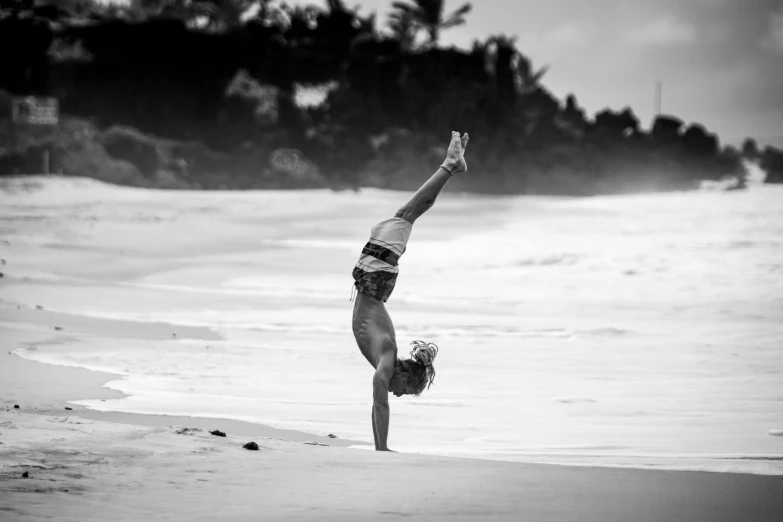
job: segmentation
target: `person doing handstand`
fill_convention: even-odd
[[[358,291],[353,312],[352,325],[355,338],[361,352],[374,368],[372,422],[376,451],[390,451],[387,445],[390,412],[388,398],[389,391],[398,397],[407,394],[418,395],[432,384],[435,374],[433,363],[438,351],[437,345],[420,341],[413,341],[410,360],[397,358],[397,347],[394,327],[384,304],[393,291],[398,273],[398,260],[405,250],[414,222],[433,205],[438,195],[453,175],[467,171],[464,154],[469,138],[467,133],[460,137],[459,132],[453,132],[445,161],[437,171],[392,218],[381,222],[372,227],[370,236],[352,273]]]

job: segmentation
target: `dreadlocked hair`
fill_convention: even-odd
[[[398,359],[395,370],[408,374],[408,388],[412,394],[418,395],[432,384],[436,374],[433,364],[435,358],[438,352],[438,347],[433,343],[427,343],[423,341],[414,341],[410,344],[413,348],[410,353],[411,359]]]

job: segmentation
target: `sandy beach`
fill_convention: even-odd
[[[65,520],[398,520],[519,520],[652,521],[678,519],[696,521],[778,521],[783,514],[783,477],[538,465],[398,453],[387,454],[346,448],[354,442],[228,420],[96,412],[70,403],[71,399],[115,399],[120,393],[101,386],[116,375],[29,361],[8,352],[9,347],[57,342],[74,342],[93,336],[152,340],[169,335],[170,325],[88,319],[40,310],[4,306],[0,311],[3,334],[0,379],[3,400],[0,427],[0,519],[18,521],[50,519]],[[204,330],[177,327],[180,336],[210,335]],[[258,452],[242,448],[252,440],[260,446]],[[208,433],[216,428],[227,433],[225,439]]]
[[[710,284],[716,302],[692,307],[686,299],[697,287],[689,280],[673,304],[660,302],[655,285],[686,280],[685,266],[668,279],[650,269],[629,279],[624,260],[612,260],[610,275],[595,262],[582,269],[579,254],[545,252],[547,229],[538,233],[543,247],[522,259],[492,259],[510,263],[475,286],[452,287],[453,274],[430,269],[436,251],[448,257],[457,251],[456,235],[481,245],[483,227],[498,228],[513,216],[554,219],[559,231],[576,220],[612,218],[612,210],[549,206],[549,200],[444,198],[407,257],[411,267],[393,305],[402,338],[423,323],[446,346],[436,385],[425,397],[393,403],[390,445],[397,453],[368,452],[369,371],[344,326],[350,307],[346,273],[372,221],[383,216],[404,193],[178,193],[116,188],[89,180],[31,178],[7,182],[0,200],[0,469],[0,520],[386,520],[783,521],[781,461],[778,373],[780,329],[774,318],[775,287],[758,273],[736,285],[738,292],[757,291],[755,307],[717,323],[709,313],[732,303],[734,287]],[[476,345],[487,337],[493,341],[481,347],[526,355],[515,369],[511,358],[472,377],[488,377],[465,392],[459,385],[476,363]],[[513,274],[525,288],[527,301],[513,305],[525,322],[508,312],[511,293],[490,300],[479,292],[497,292]],[[618,293],[604,297],[590,286],[614,277],[625,285],[636,284],[633,307]],[[548,452],[580,467],[510,461],[544,458],[524,450],[552,438]],[[418,436],[468,450],[462,458],[416,449]],[[496,432],[509,437],[487,448],[511,448],[494,461],[475,457]],[[673,330],[687,323],[697,344],[684,329],[672,334],[651,331],[664,320]],[[480,251],[448,268],[474,271]],[[624,238],[623,245],[639,258],[643,241]],[[681,468],[724,472],[660,470],[672,461]],[[526,401],[505,395],[513,384]],[[688,459],[669,456],[673,448],[688,454]],[[464,219],[464,208],[485,220]],[[657,458],[643,456],[638,448],[656,451]],[[668,305],[672,315],[653,316]],[[705,443],[707,458],[693,449]],[[242,448],[253,440],[259,451]]]
[[[29,362],[4,353],[0,379],[5,403],[0,417],[0,520],[18,521],[51,519],[62,520],[424,520],[651,521],[674,520],[705,521],[779,521],[783,515],[783,477],[697,472],[656,471],[541,465],[346,449],[339,440],[289,433],[269,432],[261,425],[244,432],[234,423],[216,419],[172,419],[153,416],[125,416],[120,423],[101,420],[83,411],[64,411],[67,398],[111,396],[97,386],[108,377],[99,373]],[[228,432],[227,438],[209,435],[211,427]],[[20,404],[19,410],[6,400],[8,389]],[[259,444],[257,452],[242,448],[250,440]],[[98,414],[109,420],[113,414]]]

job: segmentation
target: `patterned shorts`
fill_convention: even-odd
[[[352,273],[358,292],[386,302],[390,296],[395,286],[398,273],[398,260],[404,252],[411,232],[412,224],[400,218],[393,218],[388,220],[380,222],[371,229],[370,239],[363,248],[362,253]]]

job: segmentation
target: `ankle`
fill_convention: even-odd
[[[452,164],[451,166],[445,163],[440,166],[440,168],[441,168],[447,172],[450,176],[453,176],[456,170],[454,166]]]
[[[443,162],[441,166],[446,170],[452,175],[458,174],[467,170],[463,162],[459,160],[450,160],[448,159]]]

